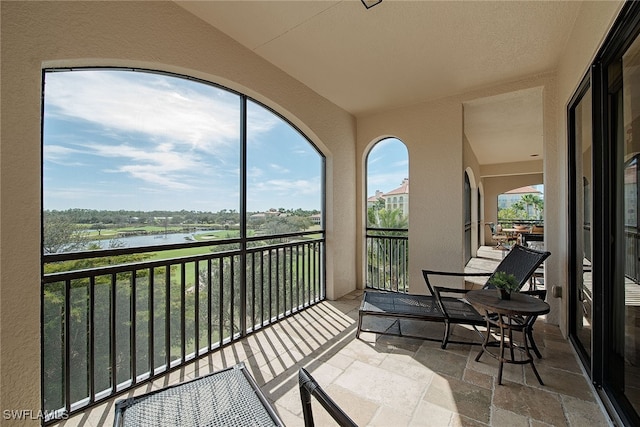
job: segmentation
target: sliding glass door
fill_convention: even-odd
[[[640,425],[640,166],[640,3],[630,2],[624,6],[619,18],[580,87],[570,102],[568,109],[569,155],[569,216],[570,220],[569,277],[570,337],[603,401],[616,421],[625,425]]]
[[[640,412],[640,273],[639,251],[640,245],[638,206],[638,160],[640,156],[640,39],[636,39],[625,51],[621,58],[608,65],[608,71],[611,139],[612,143],[612,186],[615,199],[611,211],[614,235],[614,253],[619,254],[612,259],[612,280],[606,293],[610,310],[608,332],[609,350],[604,375],[605,383],[614,393],[619,394],[623,404],[631,406],[636,413]]]
[[[572,316],[570,324],[570,329],[580,355],[585,363],[590,366],[592,358],[593,309],[592,250],[591,222],[592,214],[592,184],[593,180],[592,163],[592,96],[589,79],[585,79],[571,106],[569,112],[572,141],[571,146],[571,165],[573,181],[571,189],[572,201],[572,221],[573,225],[571,277],[570,300]]]

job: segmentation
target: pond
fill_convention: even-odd
[[[140,247],[160,245],[185,243],[198,240],[195,236],[206,235],[213,235],[213,231],[201,231],[203,232],[187,233],[171,233],[140,235],[120,237],[115,239],[119,243],[120,247]],[[108,249],[112,239],[93,240],[92,243],[99,244],[101,249]],[[227,232],[224,229],[218,232],[221,233]],[[200,240],[204,240],[205,238],[200,237]],[[216,239],[212,236],[211,239]]]

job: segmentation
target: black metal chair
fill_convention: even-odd
[[[331,399],[315,380],[304,368],[300,368],[298,376],[300,393],[302,404],[305,427],[312,427],[315,425],[313,417],[311,398],[313,395],[323,407],[340,426],[347,427],[357,427],[357,424]]]
[[[515,275],[521,289],[535,271],[551,253],[543,252],[523,247],[519,245],[514,245],[493,272],[479,273],[457,273],[429,270],[423,270],[424,279],[431,295],[422,295],[391,292],[365,291],[359,311],[359,318],[356,337],[359,338],[362,331],[383,334],[390,334],[423,339],[439,341],[443,350],[448,343],[465,344],[479,344],[485,339],[477,329],[478,326],[486,326],[486,319],[464,300],[463,295],[467,290],[433,286],[429,276],[439,275],[465,277],[486,276],[489,281],[491,276],[500,271]],[[408,319],[440,323],[444,323],[444,333],[442,338],[436,338],[403,333],[400,323],[400,319]],[[398,324],[398,333],[369,329],[365,329],[363,325],[365,316],[387,317],[396,320]],[[463,324],[472,326],[480,336],[481,342],[457,341],[449,340],[451,325]],[[459,296],[442,295],[451,293]],[[492,287],[485,283],[484,287]]]
[[[490,222],[485,224],[489,226],[491,233],[492,240],[496,241],[496,245],[495,249],[507,250],[506,244],[508,243],[508,237],[502,230],[501,226],[497,225],[492,222]]]
[[[527,283],[535,271],[551,254],[547,251],[540,251],[524,247],[520,245],[514,245],[492,273],[460,273],[429,270],[423,270],[423,275],[426,283],[444,317],[445,329],[442,346],[443,350],[449,342],[461,343],[449,340],[451,325],[458,324],[470,325],[481,335],[477,328],[486,324],[484,316],[477,312],[463,297],[459,298],[445,296],[441,294],[453,294],[464,295],[468,290],[431,285],[430,276],[456,276],[460,277],[481,276],[489,277],[483,288],[494,288],[490,283],[492,277],[498,272],[503,272],[514,275],[518,283],[518,291]],[[539,358],[540,354],[531,334],[530,340]]]

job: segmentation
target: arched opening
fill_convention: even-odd
[[[365,287],[404,292],[408,292],[408,234],[410,198],[409,189],[408,152],[403,142],[396,138],[385,138],[375,143],[367,153],[366,164],[366,258],[365,262],[366,268]]]
[[[481,229],[480,222],[481,215],[480,210],[480,195],[479,188],[476,182],[475,176],[471,168],[465,168],[463,200],[464,212],[463,224],[464,230],[464,259],[465,265],[472,257],[476,256],[480,240]]]
[[[525,225],[529,226],[538,225],[543,225],[544,199],[544,188],[542,184],[534,184],[522,187],[514,188],[498,195],[497,203],[498,221],[504,228],[508,228],[513,225]]]
[[[464,191],[463,195],[464,201],[463,205],[464,213],[464,261],[465,265],[471,258],[472,223],[472,191],[468,173],[465,172],[464,181]]]
[[[498,195],[497,202],[497,214],[498,222],[506,236],[507,248],[511,245],[516,243],[535,248],[540,249],[544,248],[544,188],[543,184],[533,184],[525,186],[511,189]]]
[[[102,69],[45,69],[42,127],[42,363],[44,412],[74,411],[137,385],[137,381],[156,377],[325,299],[324,175],[325,158],[305,135],[278,113],[244,95],[205,81],[146,70]]]

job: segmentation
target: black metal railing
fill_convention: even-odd
[[[244,245],[239,239],[223,241],[225,251],[211,243],[170,245],[171,250],[204,247],[200,254],[78,269],[44,274],[42,284],[43,409],[50,423],[154,378],[320,301],[325,298],[325,234],[316,232],[246,239]],[[74,254],[45,255],[45,272],[64,262],[78,262],[96,257],[96,251]],[[150,248],[100,250],[100,258],[91,264],[114,262],[119,257],[135,255]]]
[[[640,283],[640,270],[639,266],[640,258],[640,235],[637,227],[625,226],[625,275],[636,283]]]
[[[367,264],[366,273],[366,287],[375,289],[399,292],[409,292],[408,271],[408,229],[401,229],[366,228],[366,260]]]

